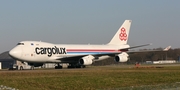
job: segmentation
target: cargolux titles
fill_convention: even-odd
[[[58,48],[56,46],[52,47],[51,48],[49,47],[36,47],[35,50],[36,54],[39,54],[37,55],[42,54],[48,54],[48,57],[50,57],[54,54],[66,54],[66,48],[61,48],[63,47]]]

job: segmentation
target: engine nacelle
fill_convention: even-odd
[[[90,55],[83,57],[79,60],[79,64],[82,65],[91,65],[93,62],[94,57]]]
[[[117,55],[116,57],[115,55],[115,61],[118,62],[127,62],[128,61],[128,57],[129,55],[127,53],[123,52],[122,53]]]

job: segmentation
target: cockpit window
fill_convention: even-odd
[[[24,45],[24,43],[19,43],[16,45]]]

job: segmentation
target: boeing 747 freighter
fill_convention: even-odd
[[[30,65],[35,66],[40,66],[44,64],[42,63],[57,63],[57,66],[55,66],[56,70],[58,68],[62,68],[61,63],[69,63],[68,69],[69,68],[79,68],[84,67],[87,65],[91,65],[93,62],[98,61],[112,57],[114,57],[114,60],[117,62],[127,62],[128,60],[128,53],[131,52],[129,49],[141,47],[151,45],[149,44],[134,46],[130,47],[127,43],[128,40],[131,23],[133,21],[129,20],[125,20],[121,27],[118,30],[110,42],[104,45],[92,45],[68,44],[54,44],[45,42],[37,41],[22,41],[17,44],[18,45],[11,50],[10,49],[9,55],[13,58],[20,61],[24,62],[28,62]],[[165,49],[163,50],[168,50],[169,48],[169,47]]]

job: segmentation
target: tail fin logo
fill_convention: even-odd
[[[119,34],[119,38],[122,42],[123,40],[126,41],[127,39],[126,29],[123,27],[121,29],[121,33]]]

